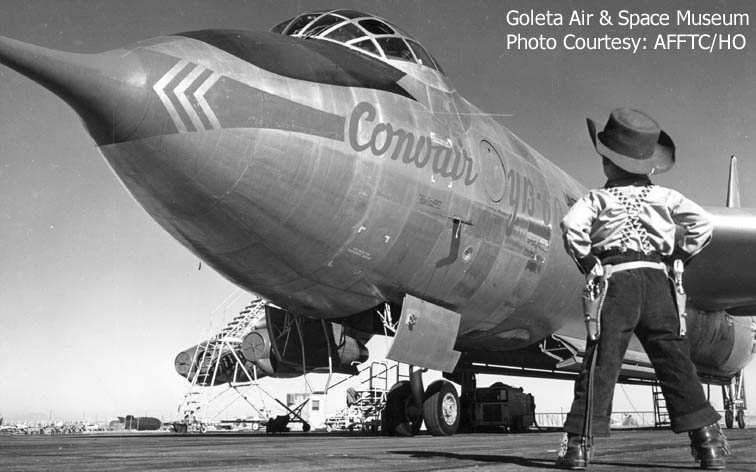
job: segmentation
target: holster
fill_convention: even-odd
[[[681,259],[675,259],[671,268],[673,283],[673,289],[679,320],[679,335],[682,337],[686,336],[687,332],[687,324],[686,320],[687,316],[686,309],[686,304],[687,296],[683,286],[682,278],[684,270],[684,265]]]
[[[587,281],[586,286],[582,294],[583,310],[588,339],[594,342],[598,340],[601,332],[601,323],[600,316],[608,285],[608,280],[604,277],[597,277]]]

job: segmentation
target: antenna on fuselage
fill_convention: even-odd
[[[739,182],[737,170],[737,159],[735,155],[732,155],[730,162],[729,176],[727,197],[726,206],[729,208],[740,208],[740,201]]]

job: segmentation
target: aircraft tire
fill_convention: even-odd
[[[381,434],[385,436],[391,436],[410,437],[418,433],[422,424],[422,416],[412,419],[408,413],[408,409],[412,400],[412,396],[409,381],[401,381],[394,384],[387,394],[385,406],[381,414]]]
[[[734,416],[732,410],[728,409],[726,410],[725,411],[725,424],[727,429],[732,429],[734,424]]]
[[[740,429],[744,429],[746,425],[744,411],[745,410],[739,409],[736,416],[738,425]]]
[[[427,388],[423,405],[423,414],[428,431],[435,436],[450,436],[456,433],[460,420],[460,401],[455,387],[449,382],[445,380],[436,380]]]

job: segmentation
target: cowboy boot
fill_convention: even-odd
[[[725,469],[726,465],[724,457],[730,453],[729,446],[727,442],[726,437],[722,434],[718,424],[714,424],[694,430],[688,433],[691,440],[691,451],[696,461],[700,461],[700,468],[707,470],[716,470]]]
[[[561,450],[557,458],[556,463],[557,466],[563,469],[576,470],[581,470],[587,468],[588,460],[583,445],[583,437],[579,434],[567,433],[566,438],[563,438],[561,446]]]

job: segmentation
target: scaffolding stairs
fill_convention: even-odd
[[[243,339],[265,315],[265,307],[266,303],[263,299],[255,298],[227,323],[221,323],[221,329],[214,328],[211,324],[211,336],[207,340],[200,343],[193,359],[193,366],[194,374],[190,380],[190,386],[178,409],[182,421],[186,424],[203,426],[208,419],[210,403],[216,402],[220,395],[211,395],[210,391],[219,372],[226,372],[233,371],[233,377],[229,385],[229,389],[233,390],[256,410],[255,406],[250,403],[248,398],[238,389],[238,385],[249,384],[253,377],[246,369],[240,353]],[[202,416],[202,420],[197,419],[198,414]]]
[[[666,401],[659,385],[656,383],[652,385],[652,390],[654,410],[654,424],[656,428],[667,426],[671,424],[668,411],[667,412]]]
[[[199,367],[191,384],[212,385],[219,369],[235,369],[235,381],[243,372],[238,371],[241,359],[237,356],[244,338],[254,327],[257,322],[265,315],[265,302],[261,299],[255,299],[221,329],[207,341],[199,345],[203,347],[197,354],[197,363]],[[231,358],[225,355],[231,353]],[[223,365],[224,360],[228,365]]]

